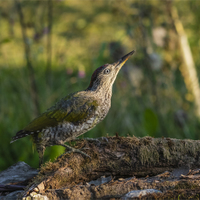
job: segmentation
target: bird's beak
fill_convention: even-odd
[[[124,56],[115,63],[114,62],[115,68],[116,68],[120,69],[131,56],[133,55],[135,51],[134,50]]]

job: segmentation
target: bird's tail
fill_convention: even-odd
[[[14,137],[12,137],[12,139],[10,143],[12,143],[17,140],[21,138],[25,137],[31,134],[32,132],[27,131],[23,130],[19,130],[21,131],[18,131]]]

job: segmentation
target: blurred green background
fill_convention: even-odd
[[[38,167],[38,155],[29,137],[24,138],[10,144],[11,137],[29,123],[34,117],[43,112],[61,98],[72,92],[86,89],[89,84],[91,75],[96,68],[104,64],[113,62],[134,49],[136,53],[126,64],[122,69],[117,78],[113,88],[112,106],[105,120],[99,124],[93,129],[81,137],[90,137],[94,138],[107,135],[112,136],[117,133],[121,136],[145,136],[200,139],[199,131],[198,98],[193,94],[198,91],[198,82],[195,91],[190,86],[193,81],[193,77],[189,77],[185,68],[186,64],[182,52],[183,48],[179,43],[181,35],[177,33],[176,21],[183,26],[194,61],[195,65],[194,71],[200,75],[200,36],[200,0],[182,1],[147,1],[132,0],[126,1],[104,0],[90,1],[73,0],[61,1],[57,0],[39,1],[33,1],[1,0],[0,5],[0,134],[0,171],[19,161],[24,161],[33,167]],[[45,160],[53,160],[63,152],[63,148],[58,146],[46,148]],[[174,8],[178,14],[175,18],[173,13]]]

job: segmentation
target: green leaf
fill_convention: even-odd
[[[12,40],[8,38],[6,38],[2,40],[1,39],[0,44],[7,43],[8,43]]]
[[[156,113],[151,109],[147,108],[144,112],[144,122],[143,120],[144,127],[147,132],[149,136],[155,136],[158,126],[158,119]]]

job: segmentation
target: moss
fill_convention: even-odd
[[[146,165],[151,165],[153,162],[154,164],[159,162],[159,154],[157,150],[154,145],[150,145],[146,146],[142,145],[144,146],[141,146],[139,150],[139,154],[140,160],[143,165],[148,164]]]
[[[132,150],[134,146],[139,146],[140,144],[140,139],[136,137],[120,137],[120,144],[124,144],[123,145],[125,144],[126,146],[131,148]],[[113,141],[117,140],[115,138],[117,137],[112,138],[115,139]]]
[[[171,154],[168,147],[164,147],[163,150],[163,155],[166,160],[170,160],[171,158]]]
[[[124,162],[125,160],[125,162],[130,164],[131,158],[129,156],[125,156],[123,159]]]
[[[152,143],[153,138],[151,137],[148,136],[141,138],[140,142],[145,145],[148,145]]]
[[[156,139],[145,137],[141,139],[129,137],[128,138],[122,137],[107,137],[108,141],[104,140],[99,140],[99,143],[95,141],[80,140],[76,143],[76,147],[81,148],[85,147],[89,148],[87,152],[92,158],[92,160],[84,158],[79,154],[73,155],[73,153],[69,154],[65,154],[54,162],[49,162],[41,168],[39,175],[35,181],[46,180],[49,178],[47,182],[47,188],[52,188],[69,187],[81,182],[93,180],[100,177],[104,171],[106,175],[111,175],[120,176],[118,175],[126,176],[128,171],[129,176],[135,173],[140,176],[143,176],[161,173],[165,169],[166,163],[170,166],[167,170],[172,166],[178,166],[180,161],[182,165],[190,159],[194,159],[194,157],[189,154],[195,155],[194,149],[198,149],[197,144],[200,144],[194,141],[194,147],[190,146],[192,145],[190,141],[181,142],[180,140],[172,139],[162,139],[160,138]],[[163,184],[163,188],[174,188],[174,190],[194,189],[198,187],[197,182],[193,183],[179,183],[178,179],[177,181],[166,181]],[[116,157],[116,152],[120,152],[120,156],[122,151],[122,157]],[[163,157],[168,160],[163,162]],[[157,183],[153,183],[154,186],[157,187]],[[144,185],[145,188],[148,185]]]
[[[195,143],[189,140],[185,141],[184,147],[187,149],[192,156],[195,156],[197,151],[200,150],[200,146],[199,143]]]
[[[174,188],[175,189],[194,189],[199,188],[199,185],[192,182],[191,183],[182,181],[178,183]]]
[[[175,144],[173,140],[169,138],[166,138],[168,146],[171,148],[175,146]]]

